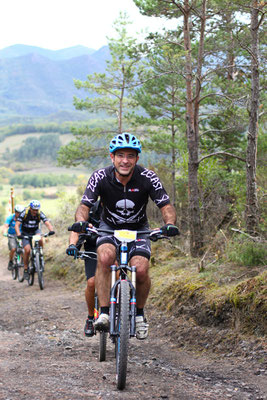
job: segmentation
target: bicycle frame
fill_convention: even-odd
[[[136,305],[136,266],[128,266],[128,243],[135,241],[138,235],[148,235],[152,241],[164,238],[169,239],[169,238],[163,235],[160,229],[158,230],[151,230],[137,231],[121,229],[123,230],[110,230],[98,228],[87,228],[86,229],[85,237],[93,234],[100,236],[101,233],[105,233],[113,235],[118,240],[121,242],[119,254],[119,258],[120,266],[112,265],[110,266],[111,270],[111,279],[110,302],[110,335],[114,337],[119,336],[115,329],[116,305],[117,301],[116,294],[117,288],[121,280],[127,280],[129,284],[131,293],[130,304],[130,314],[131,318],[130,325],[130,335],[131,337],[135,336],[135,327]],[[116,275],[117,271],[120,271],[120,278],[116,281]],[[126,271],[130,271],[132,275],[130,280]],[[68,231],[76,231],[69,226]]]
[[[111,280],[109,317],[110,323],[109,331],[111,339],[115,345],[116,365],[117,388],[121,390],[125,388],[127,371],[128,353],[128,343],[130,338],[136,336],[136,326],[135,322],[136,316],[136,266],[129,266],[128,253],[128,243],[136,241],[137,235],[148,235],[153,242],[161,238],[169,238],[161,234],[161,230],[132,231],[130,230],[108,230],[87,227],[86,232],[100,236],[101,233],[106,233],[112,235],[120,242],[119,251],[119,266],[111,265]],[[75,224],[67,229],[70,231],[75,231]],[[116,279],[118,270],[120,273],[119,279]],[[129,270],[131,273],[131,280],[128,275]],[[104,334],[106,333],[103,329],[100,333]]]
[[[120,249],[119,253],[120,261],[120,266],[112,265],[111,268],[111,280],[110,303],[110,336],[118,336],[119,334],[115,327],[116,311],[117,298],[116,295],[118,286],[121,280],[127,280],[130,288],[130,336],[133,337],[135,336],[135,328],[136,306],[136,266],[128,266],[128,242],[135,240],[137,235],[135,231],[127,231],[123,230],[119,231],[115,231],[114,235],[117,239],[121,241]],[[120,276],[117,281],[116,278],[117,271],[120,271]],[[131,278],[130,280],[127,273],[129,270],[131,273]],[[126,237],[122,236],[126,234]]]
[[[34,282],[34,275],[36,271],[38,274],[38,280],[40,288],[42,291],[44,288],[44,281],[43,277],[44,267],[43,248],[39,243],[42,237],[46,237],[49,236],[49,233],[43,234],[38,233],[40,234],[30,235],[23,235],[24,238],[29,240],[31,249],[30,260],[31,265],[28,269],[29,273],[28,285],[32,286]]]

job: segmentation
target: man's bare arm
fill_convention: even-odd
[[[88,221],[90,208],[85,205],[81,203],[77,208],[75,215],[75,221],[77,222],[84,221]],[[78,241],[79,238],[79,234],[75,232],[72,231],[70,234],[69,241],[70,246],[72,244],[76,245]]]
[[[70,234],[69,241],[69,245],[72,245],[70,244],[76,245],[78,241],[79,238],[79,234],[77,233],[72,231]]]
[[[20,221],[16,221],[15,227],[16,235],[19,236],[20,234],[20,228],[21,222]]]
[[[45,223],[45,224],[49,230],[49,231],[53,231],[53,227],[51,223],[49,223],[51,222],[47,220]]]
[[[169,204],[165,205],[167,206],[164,206],[160,209],[164,223],[167,224],[171,224],[175,225],[176,223],[176,211],[173,205]]]
[[[81,203],[78,207],[75,214],[75,221],[88,221],[89,218],[89,214],[90,208],[85,205]]]

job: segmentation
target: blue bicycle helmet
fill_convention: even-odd
[[[141,144],[139,140],[133,135],[125,132],[118,135],[113,138],[110,142],[110,147],[109,145],[110,153],[114,153],[116,150],[121,149],[128,148],[136,150],[139,153],[141,153]]]
[[[30,208],[34,210],[39,210],[41,206],[40,202],[37,200],[32,200],[30,203]]]

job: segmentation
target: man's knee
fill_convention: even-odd
[[[136,266],[137,273],[136,274],[137,281],[140,283],[145,282],[148,278],[149,280],[149,261],[147,258],[139,256],[133,257],[131,264],[132,265]]]
[[[31,249],[30,245],[27,244],[24,248],[24,253],[25,255],[29,255],[31,250]]]
[[[91,279],[90,277],[87,281],[87,288],[91,291],[95,289],[95,279],[93,276]]]
[[[100,268],[104,269],[109,268],[110,265],[114,263],[116,255],[116,251],[114,246],[110,244],[104,244],[100,246],[99,247],[97,251],[97,258],[98,262],[97,266],[98,270]]]

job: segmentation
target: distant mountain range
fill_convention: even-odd
[[[73,96],[84,97],[84,92],[79,91],[74,87],[73,79],[86,80],[87,75],[97,72],[103,72],[106,67],[106,60],[110,58],[109,49],[107,45],[97,51],[83,46],[76,46],[55,51],[32,46],[20,45],[14,45],[0,50],[0,118],[5,118],[11,116],[21,116],[38,117],[65,111],[74,111],[73,102]]]

